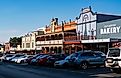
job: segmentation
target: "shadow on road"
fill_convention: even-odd
[[[21,72],[30,73],[31,75],[33,74],[37,75],[41,77],[41,75],[46,77],[47,78],[121,78],[121,74],[118,74],[110,72],[111,71],[107,68],[103,67],[97,67],[99,68],[95,67],[92,67],[88,69],[84,70],[80,69],[76,69],[72,67],[70,68],[56,68],[52,67],[38,66],[23,64],[17,64],[9,63],[5,63],[1,65],[4,66],[7,68],[13,69]]]

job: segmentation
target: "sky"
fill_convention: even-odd
[[[91,6],[93,11],[99,13],[104,13],[108,14],[121,15],[121,0],[0,0],[0,43],[4,43],[8,41],[9,41],[10,37],[18,37],[26,34],[27,33],[37,29],[37,28],[44,27],[47,25],[49,25],[52,18],[56,17],[59,18],[60,23],[62,20],[69,21],[69,19],[75,20],[76,17],[80,15],[81,9],[86,7]]]

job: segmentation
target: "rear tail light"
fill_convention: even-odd
[[[107,63],[113,63],[113,59],[107,59]]]

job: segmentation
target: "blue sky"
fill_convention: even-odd
[[[26,33],[49,24],[52,17],[58,17],[60,22],[64,20],[68,21],[70,19],[74,20],[76,16],[78,16],[82,8],[90,6],[92,6],[92,8],[94,12],[103,13],[116,14],[121,15],[121,0],[0,0],[0,42],[4,42],[8,41],[10,37],[19,36],[23,35]]]

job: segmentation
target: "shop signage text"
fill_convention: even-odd
[[[120,29],[121,27],[116,25],[117,24],[113,24],[109,25],[105,25],[104,28],[100,29],[100,34],[106,34],[119,33],[120,31]]]

